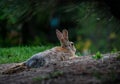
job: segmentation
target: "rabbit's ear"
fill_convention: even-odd
[[[56,34],[58,39],[62,42],[62,41],[64,38],[63,39],[63,35],[57,28],[56,30]]]
[[[62,31],[64,39],[68,41],[68,31],[65,29]]]

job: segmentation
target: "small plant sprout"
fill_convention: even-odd
[[[97,59],[97,60],[102,58],[103,57],[101,53],[99,51],[94,55],[92,57],[93,59]]]

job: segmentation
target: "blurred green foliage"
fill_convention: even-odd
[[[120,37],[120,30],[119,32],[120,22],[110,13],[109,9],[104,3],[95,1],[94,2],[88,1],[74,2],[73,4],[72,0],[69,1],[64,3],[59,1],[53,0],[4,0],[0,0],[0,46],[4,47],[13,46],[23,45],[24,44],[24,40],[27,45],[43,45],[51,43],[54,44],[54,41],[50,43],[51,39],[56,39],[54,34],[50,34],[51,30],[53,30],[50,26],[50,19],[56,14],[61,17],[60,18],[60,25],[59,29],[63,28],[67,28],[69,31],[70,40],[74,41],[76,47],[78,51],[85,55],[93,53],[99,51],[104,52],[108,52],[114,50],[112,49],[120,50],[119,44],[120,42],[119,35]],[[27,28],[29,30],[24,30]],[[28,24],[27,25],[27,26],[24,25]]]
[[[77,25],[77,41],[76,46],[78,49],[79,50],[85,52],[86,54],[90,52],[89,51],[92,53],[93,52],[97,52],[98,50],[102,52],[103,53],[108,52],[114,49],[116,49],[120,50],[119,44],[120,40],[119,38],[120,32],[119,30],[120,22],[113,16],[105,5],[106,4],[100,4],[97,2],[89,3],[91,2],[84,2],[80,4],[78,10],[79,8],[77,19],[78,24]]]

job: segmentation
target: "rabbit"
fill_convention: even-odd
[[[18,64],[15,68],[17,67],[16,71],[17,70],[21,67],[23,68],[22,66],[26,66],[24,68],[38,68],[44,66],[46,66],[52,63],[56,63],[60,61],[63,61],[71,59],[77,56],[75,55],[76,49],[73,43],[74,42],[69,41],[68,36],[68,31],[65,29],[64,28],[62,32],[61,32],[57,29],[56,28],[56,33],[57,37],[60,42],[61,46],[54,47],[51,49],[41,52],[38,53],[33,55],[33,56],[24,62],[19,65]],[[14,67],[10,69],[3,73],[13,73]]]

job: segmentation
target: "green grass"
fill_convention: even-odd
[[[15,63],[22,62],[26,60],[32,56],[32,55],[37,53],[51,48],[53,46],[36,46],[32,47],[34,46],[30,47],[26,46],[27,47],[18,47],[4,48],[0,48],[0,64],[9,63]]]

